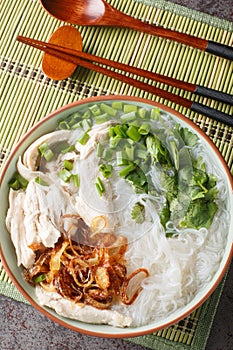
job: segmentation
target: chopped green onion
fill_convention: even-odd
[[[43,156],[45,151],[49,149],[48,144],[45,142],[41,144],[38,148],[39,151],[42,156]]]
[[[111,149],[107,148],[105,148],[103,152],[102,157],[105,161],[109,161],[112,160],[113,153]]]
[[[91,112],[92,111],[88,110],[82,115],[82,119],[87,119],[88,117],[88,120],[91,116]]]
[[[71,152],[75,150],[75,145],[72,145],[66,148],[61,151],[62,154],[67,154],[65,153]]]
[[[143,124],[139,127],[138,132],[142,135],[147,135],[150,131],[150,124]]]
[[[103,152],[103,147],[101,143],[98,143],[97,146],[97,156],[100,157],[102,156]]]
[[[45,280],[46,279],[46,275],[44,274],[40,274],[36,276],[33,281],[35,284],[39,283]]]
[[[129,145],[131,146],[135,145],[135,142],[131,139],[127,138],[129,139],[126,140]]]
[[[138,148],[140,149],[136,149],[136,157],[141,158],[139,159],[147,160],[148,156],[148,152],[145,150]]]
[[[138,114],[141,119],[145,119],[146,117],[147,112],[146,108],[142,108],[144,107],[138,109]]]
[[[131,112],[121,115],[120,118],[123,123],[128,123],[134,121],[136,118],[137,117],[136,112],[132,111]]]
[[[130,146],[126,146],[125,148],[125,152],[128,160],[129,160],[133,161],[134,159],[134,151],[135,151],[134,147]]]
[[[122,140],[122,137],[117,135],[114,137],[110,137],[110,142],[109,140],[110,148],[116,148],[121,140]]]
[[[111,116],[114,116],[115,117],[117,113],[117,110],[108,105],[104,103],[101,103],[100,107],[103,112],[107,113]]]
[[[8,184],[10,188],[12,188],[14,190],[24,189],[24,191],[27,187],[28,183],[29,182],[18,173],[15,173],[12,178],[9,182]]]
[[[63,130],[69,130],[70,128],[69,124],[65,120],[61,120],[63,121],[60,121],[58,125],[58,129]]]
[[[69,126],[72,127],[76,124],[81,120],[81,115],[77,112],[72,115],[71,116],[69,121],[68,122]]]
[[[84,119],[81,123],[81,125],[85,132],[89,131],[91,129],[92,123],[91,119]]]
[[[88,133],[87,132],[83,132],[85,133],[81,134],[77,140],[77,142],[78,142],[83,145],[85,145],[89,139],[90,137]]]
[[[43,156],[47,162],[49,162],[53,159],[54,155],[53,151],[51,149],[47,149],[47,151],[46,149],[43,155]]]
[[[64,159],[63,166],[65,169],[70,171],[73,170],[73,162],[69,160],[65,160]]]
[[[71,115],[71,120],[78,122],[76,121],[80,120],[81,116],[82,115],[78,112],[75,112],[75,113]]]
[[[121,177],[125,177],[134,170],[135,170],[136,167],[135,164],[131,163],[132,164],[127,165],[124,169],[119,172],[119,174]]]
[[[96,105],[94,105],[90,107],[89,108],[91,112],[93,115],[93,116],[97,116],[101,114],[101,111],[98,105],[94,104]]]
[[[116,154],[116,162],[118,166],[120,166],[128,164],[128,160],[127,162],[125,154],[121,151],[117,151]]]
[[[112,174],[113,168],[111,164],[101,164],[99,167],[99,169],[104,177],[106,178],[110,178]]]
[[[139,127],[139,121],[136,119],[130,122],[128,122],[129,127],[130,126],[133,125],[137,127]]]
[[[123,106],[122,102],[118,101],[113,101],[112,104],[112,108],[116,109],[117,110],[122,110],[122,106]]]
[[[127,132],[126,132],[130,139],[132,139],[132,140],[137,142],[140,141],[141,137],[140,133],[138,132],[138,128],[136,126],[132,125],[128,128]]]
[[[46,159],[45,160],[49,162],[50,161],[53,159],[54,155],[53,151],[51,150],[46,142],[42,143],[38,148],[38,149],[41,155],[42,156]]]
[[[159,108],[156,107],[152,109],[150,114],[150,118],[153,120],[158,120],[160,119],[160,115],[161,113]]]
[[[69,181],[72,175],[67,169],[62,169],[58,174],[58,176],[62,181],[67,182]]]
[[[117,124],[117,125],[113,127],[114,132],[116,136],[120,136],[122,138],[127,138],[126,130],[128,129],[127,125],[125,125]]]
[[[137,112],[137,106],[133,104],[125,104],[124,107],[124,113]]]
[[[110,118],[110,117],[108,113],[106,113],[99,115],[95,116],[95,120],[96,124],[101,124],[109,120]]]
[[[114,127],[110,127],[109,130],[109,136],[111,137],[115,137],[116,136],[115,132]]]
[[[80,185],[80,180],[78,174],[72,174],[72,179],[76,188],[78,188]]]
[[[13,178],[9,181],[9,182],[8,184],[10,188],[12,188],[14,190],[19,190],[20,188],[20,184],[18,180],[19,179]]]
[[[79,129],[77,128],[82,128],[82,121],[77,122],[76,124],[72,125],[71,129],[74,130]]]
[[[102,196],[102,195],[105,190],[102,180],[98,177],[97,176],[95,183],[96,188],[100,196]]]
[[[39,176],[38,176],[34,179],[36,183],[42,186],[48,186],[48,183],[45,181]]]

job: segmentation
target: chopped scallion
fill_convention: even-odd
[[[58,174],[58,176],[62,181],[67,182],[69,181],[72,175],[71,172],[66,169],[62,169]]]
[[[72,145],[66,148],[61,151],[62,154],[67,154],[65,153],[71,152],[75,150],[75,145]]]
[[[121,140],[122,140],[122,137],[117,135],[114,137],[110,137],[110,143],[109,141],[110,147],[111,148],[116,148]]]
[[[113,168],[111,164],[101,164],[99,167],[99,169],[104,177],[106,178],[110,178],[112,174]]]
[[[11,180],[10,180],[8,184],[10,188],[12,188],[14,190],[24,189],[24,191],[27,187],[28,183],[29,182],[18,173],[15,173]]]
[[[136,158],[141,158],[139,159],[147,160],[148,156],[149,155],[147,151],[139,148],[140,149],[136,149]]]
[[[47,162],[49,162],[53,159],[54,155],[53,151],[51,149],[47,149],[43,154],[43,156]]]
[[[44,281],[46,279],[46,275],[44,274],[41,274],[37,275],[34,279],[34,283],[37,284]]]
[[[135,164],[132,163],[128,165],[123,169],[119,172],[119,175],[124,178],[125,177],[134,170],[135,170],[136,167]]]
[[[122,124],[116,124],[118,125],[114,126],[114,132],[116,136],[119,136],[123,138],[127,138],[127,136],[126,132],[128,128],[129,127],[125,124],[121,125]]]
[[[41,144],[38,148],[39,151],[42,156],[44,155],[45,151],[49,149],[48,144],[45,142]]]
[[[67,124],[69,123],[63,120],[61,121],[60,121],[58,125],[58,129],[63,130],[69,130],[70,128],[69,124]]]
[[[48,186],[48,183],[45,181],[39,176],[38,175],[35,179],[35,182],[40,185],[43,186]]]
[[[101,143],[98,143],[97,146],[97,156],[100,157],[102,156],[103,152],[103,147]]]
[[[110,116],[114,116],[115,117],[117,113],[117,110],[110,106],[104,103],[101,103],[100,107],[101,109],[104,113],[108,113]]]
[[[123,105],[121,101],[113,101],[112,104],[112,108],[119,110],[122,110]]]
[[[150,131],[150,124],[143,124],[139,127],[138,132],[142,135],[147,135]]]
[[[150,114],[150,118],[153,120],[159,120],[160,118],[160,113],[161,113],[159,108],[156,107],[152,109]]]
[[[88,120],[91,116],[91,112],[92,111],[88,110],[82,115],[82,119],[84,119],[88,118]]]
[[[77,140],[77,142],[78,142],[83,145],[85,145],[89,139],[90,137],[88,133],[87,132],[83,132],[85,133],[81,134]]]
[[[126,160],[126,156],[123,151],[117,151],[116,154],[116,162],[118,166],[120,166],[128,164],[128,161]]]
[[[68,170],[70,171],[73,170],[73,162],[69,160],[65,159],[63,163],[63,167]]]
[[[101,181],[100,177],[97,177],[95,183],[96,188],[100,196],[102,196],[102,194],[103,194],[105,190],[102,180]]]
[[[91,119],[84,119],[81,123],[81,125],[84,131],[86,132],[90,130],[92,125],[92,123]]]
[[[101,124],[109,120],[110,118],[109,114],[107,113],[103,113],[103,114],[95,116],[95,120],[96,124]]]
[[[102,157],[105,161],[109,161],[112,160],[113,154],[112,150],[108,148],[105,148],[103,152]]]
[[[147,112],[146,108],[142,108],[144,107],[138,109],[138,114],[140,118],[145,119],[146,117]]]
[[[137,112],[137,106],[133,104],[125,104],[124,107],[124,113]]]
[[[120,118],[123,123],[127,123],[131,122],[135,120],[137,116],[135,111],[130,111],[132,112],[126,113],[120,116]]]
[[[80,180],[78,174],[72,174],[72,178],[74,183],[74,185],[77,189],[80,185]]]
[[[93,116],[97,116],[101,114],[101,111],[98,105],[95,104],[95,105],[90,106],[89,108],[91,112],[93,115]]]
[[[128,160],[133,161],[134,159],[134,152],[135,150],[133,146],[128,146],[128,144],[125,148],[125,152]]]
[[[132,125],[131,125],[126,132],[129,138],[132,139],[132,140],[137,142],[140,141],[141,137],[140,133],[138,132],[138,128],[136,126]]]

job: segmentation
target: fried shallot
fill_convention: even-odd
[[[35,249],[35,253],[37,258],[33,265],[25,271],[25,279],[33,285],[39,283],[44,290],[54,290],[65,298],[80,304],[87,304],[99,309],[109,309],[113,303],[120,302],[129,305],[133,303],[142,289],[141,284],[142,279],[149,276],[148,271],[143,268],[139,268],[127,276],[125,254],[128,245],[126,237],[118,236],[112,233],[104,233],[97,230],[93,232],[78,215],[73,215],[66,214],[61,219],[61,237],[53,248]],[[97,223],[101,222],[101,229],[105,220],[101,217],[99,221],[96,217],[93,227]],[[136,284],[136,288],[131,288],[136,276],[138,280]]]

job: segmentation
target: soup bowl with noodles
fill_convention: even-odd
[[[2,171],[0,196],[1,204],[1,261],[14,284],[30,303],[48,317],[68,328],[91,335],[105,337],[132,337],[154,332],[177,322],[197,308],[211,295],[222,279],[232,258],[233,220],[232,176],[220,153],[211,141],[195,124],[179,113],[161,104],[140,98],[117,96],[107,96],[82,100],[63,107],[47,116],[30,130],[15,147]]]

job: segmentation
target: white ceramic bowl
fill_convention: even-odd
[[[61,317],[52,310],[48,308],[40,306],[37,301],[34,288],[25,281],[22,275],[22,269],[17,266],[15,251],[8,232],[5,225],[5,219],[8,206],[8,183],[16,168],[16,163],[18,158],[26,149],[31,143],[41,136],[51,131],[55,130],[58,120],[67,116],[76,111],[85,104],[87,105],[94,102],[118,100],[129,102],[137,103],[144,106],[156,106],[165,111],[171,114],[174,119],[183,126],[187,127],[199,136],[208,156],[215,165],[223,170],[221,172],[227,187],[229,202],[230,212],[233,213],[233,182],[232,177],[226,164],[219,151],[207,136],[197,126],[184,116],[177,112],[163,105],[152,102],[148,100],[132,97],[112,96],[106,97],[98,97],[82,100],[63,107],[55,111],[46,117],[31,129],[21,140],[16,146],[7,161],[1,174],[0,183],[0,201],[1,205],[0,210],[0,254],[2,262],[13,283],[30,303],[41,312],[48,317],[62,325],[73,330],[95,336],[108,337],[130,337],[143,335],[160,330],[173,324],[184,318],[197,308],[211,295],[222,279],[232,258],[233,252],[233,218],[232,214],[224,254],[221,262],[213,278],[204,289],[197,294],[188,304],[160,321],[137,328],[115,328],[111,326],[90,324],[84,323]]]

